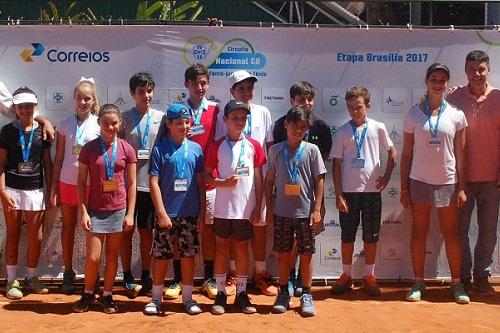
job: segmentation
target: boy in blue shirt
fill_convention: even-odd
[[[179,254],[181,258],[182,298],[186,312],[192,315],[202,313],[200,305],[192,299],[192,291],[194,272],[194,257],[197,253],[199,248],[198,233],[198,222],[205,217],[205,191],[202,175],[204,170],[202,149],[200,145],[186,138],[190,129],[190,115],[188,107],[180,103],[174,103],[167,109],[167,119],[168,137],[155,145],[152,152],[150,164],[150,192],[157,216],[152,251],[152,270],[153,276],[152,299],[145,307],[143,312],[147,315],[155,315],[162,314],[161,303],[168,260],[173,258],[173,252],[174,242],[178,244]]]
[[[302,295],[300,299],[300,314],[305,317],[315,316],[316,312],[311,293],[312,275],[312,256],[315,252],[314,229],[321,221],[321,210],[324,186],[324,178],[327,171],[318,146],[303,140],[305,134],[309,129],[309,113],[306,107],[301,105],[291,107],[287,114],[284,125],[287,132],[287,140],[271,146],[269,152],[268,169],[265,181],[265,196],[268,209],[266,215],[267,225],[274,225],[274,243],[273,248],[278,254],[280,282],[280,291],[273,306],[273,313],[284,313],[289,307],[291,296],[287,286],[292,258],[291,254],[294,238],[296,238],[300,257],[303,286]],[[273,203],[272,196],[274,188],[276,189],[276,198],[274,209],[270,209]]]

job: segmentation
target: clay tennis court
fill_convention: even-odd
[[[490,297],[471,295],[472,302],[468,305],[458,305],[451,301],[448,288],[437,283],[429,284],[427,297],[421,303],[409,303],[404,301],[404,294],[410,283],[382,283],[382,297],[370,300],[358,286],[348,294],[334,298],[330,296],[329,287],[316,286],[312,289],[317,309],[317,317],[302,318],[293,309],[282,315],[271,314],[271,308],[274,298],[254,294],[249,290],[250,297],[257,306],[258,314],[246,315],[233,312],[229,305],[229,312],[221,316],[215,316],[209,313],[212,301],[198,293],[196,287],[194,298],[201,303],[205,312],[197,316],[190,316],[185,314],[180,300],[164,303],[165,317],[149,317],[142,314],[142,310],[149,298],[141,296],[133,300],[128,299],[121,287],[115,287],[114,297],[120,310],[118,314],[105,315],[97,302],[89,312],[80,314],[72,313],[72,303],[79,299],[79,295],[68,296],[59,293],[57,287],[53,286],[49,295],[28,295],[19,301],[10,301],[3,296],[4,286],[0,298],[0,333],[21,332],[101,332],[123,333],[128,332],[280,332],[404,332],[500,332],[500,282],[497,278],[494,284],[497,294]],[[228,304],[232,304],[234,297],[228,297]],[[294,307],[299,305],[298,299],[294,298]]]

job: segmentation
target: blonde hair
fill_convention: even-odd
[[[85,86],[90,87],[92,95],[94,102],[91,108],[90,112],[94,115],[98,115],[99,111],[100,112],[98,99],[96,91],[96,88],[94,83],[88,80],[80,80],[82,81],[78,82],[74,89],[74,97],[76,96],[76,92],[79,87]]]

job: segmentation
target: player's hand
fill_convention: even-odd
[[[164,215],[160,217],[159,217],[157,221],[157,224],[160,229],[171,229],[172,227],[172,223],[168,215]]]
[[[310,218],[310,222],[309,226],[311,227],[315,226],[319,224],[321,220],[321,213],[318,211],[313,211],[311,214]]]
[[[338,194],[336,198],[336,206],[339,211],[344,213],[348,213],[349,208],[347,202],[342,194]]]
[[[80,223],[82,228],[86,231],[90,231],[92,225],[90,217],[88,214],[89,213],[82,213],[81,220],[81,222]]]

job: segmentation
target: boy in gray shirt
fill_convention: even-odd
[[[316,312],[311,295],[312,271],[312,256],[315,251],[314,228],[321,220],[320,210],[323,198],[324,178],[327,171],[319,149],[316,145],[303,141],[304,136],[309,128],[309,113],[303,105],[291,107],[286,116],[285,125],[287,133],[287,140],[274,145],[270,148],[268,156],[268,170],[265,181],[266,198],[268,210],[266,216],[268,225],[274,225],[274,251],[279,253],[278,259],[281,290],[273,306],[273,313],[284,313],[288,309],[291,296],[287,288],[294,235],[296,235],[302,268],[301,272],[303,283],[303,293],[300,299],[300,312],[303,317],[315,316]],[[276,200],[273,211],[272,193],[276,188]]]

